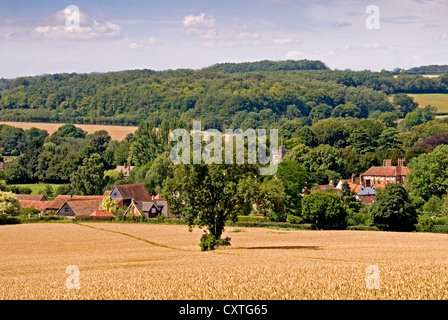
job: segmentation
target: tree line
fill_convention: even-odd
[[[0,120],[7,121],[51,122],[128,125],[138,125],[142,120],[151,119],[157,127],[165,120],[177,118],[187,123],[199,117],[206,128],[249,128],[276,127],[290,123],[292,119],[304,125],[309,125],[319,120],[332,117],[357,118],[377,117],[380,113],[391,112],[402,119],[410,111],[391,101],[390,96],[400,93],[448,93],[448,75],[437,78],[430,78],[402,73],[395,77],[395,73],[384,70],[380,72],[340,70],[329,70],[321,61],[289,61],[265,61],[250,63],[216,65],[202,70],[170,70],[157,72],[150,70],[135,70],[97,74],[58,74],[0,80]]]

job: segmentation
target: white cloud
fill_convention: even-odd
[[[132,42],[129,46],[130,49],[133,50],[137,50],[151,47],[160,42],[159,41],[157,38],[153,37],[148,37],[150,38],[142,39],[141,40],[136,42]]]
[[[204,13],[200,13],[202,14],[196,16],[192,14],[184,17],[183,22],[183,26],[186,34],[195,34],[203,36],[205,38],[211,38],[215,37],[216,33],[216,25],[214,17],[211,15],[207,15]]]
[[[66,8],[51,15],[43,19],[30,28],[33,29],[20,32],[12,32],[5,35],[5,38],[10,40],[21,39],[29,40],[30,39],[57,39],[80,40],[103,39],[116,39],[121,37],[121,27],[103,18],[93,19],[86,12],[79,11],[79,25],[70,25],[71,17],[71,11]]]
[[[254,39],[258,39],[260,37],[258,33],[244,32],[240,32],[239,34],[238,32],[237,38],[241,40]]]
[[[298,51],[288,51],[286,55],[286,59],[292,59],[305,56],[306,54],[304,52]]]
[[[365,49],[378,49],[382,48],[381,44],[377,43],[368,43],[361,46]]]
[[[273,40],[274,44],[283,45],[290,44],[294,44],[299,43],[302,41],[290,38],[276,38],[274,39]]]

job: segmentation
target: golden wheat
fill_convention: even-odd
[[[214,252],[200,252],[198,244],[202,231],[198,229],[189,232],[186,226],[104,223],[86,223],[81,225],[69,224],[45,224],[0,226],[0,299],[448,299],[448,235],[440,234],[351,231],[281,231],[258,228],[245,228],[234,233],[232,228],[227,228],[225,235],[232,237],[232,246],[218,249]],[[70,264],[79,267],[79,289],[67,289],[66,282],[68,276],[66,269]],[[368,289],[366,267],[375,264],[378,268],[379,289]]]

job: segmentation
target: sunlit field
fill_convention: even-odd
[[[221,248],[213,252],[201,252],[198,243],[203,231],[197,228],[188,233],[188,227],[183,225],[161,225],[114,223],[52,224],[37,224],[9,225],[0,227],[0,299],[448,299],[448,234],[356,231],[284,231],[260,228],[227,228],[224,236],[231,237],[232,246]],[[68,266],[76,266],[79,270],[79,289],[71,287],[73,274],[65,272]],[[375,282],[371,282],[373,275],[365,271],[372,265],[378,267]]]
[[[436,108],[438,113],[444,114],[448,113],[448,94],[407,94],[412,97],[413,97],[415,101],[419,103],[419,107],[424,107],[428,105],[430,105]]]
[[[117,140],[123,140],[127,135],[136,131],[137,127],[127,126],[100,125],[85,124],[75,124],[76,127],[80,128],[89,134],[93,133],[100,130],[104,130],[108,132],[112,139]],[[0,124],[4,124],[9,125],[15,127],[22,128],[23,130],[27,130],[33,127],[40,129],[45,130],[51,135],[52,133],[56,132],[58,128],[64,124],[54,123],[46,123],[24,122],[0,122]]]

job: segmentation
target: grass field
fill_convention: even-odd
[[[0,226],[0,299],[247,299],[251,300],[264,299],[448,299],[448,235],[428,233],[405,233],[362,231],[281,231],[258,228],[227,228],[225,235],[232,237],[232,246],[219,249],[213,252],[201,252],[198,245],[202,231],[196,228],[189,234],[187,226],[110,223],[92,223],[74,224],[48,223]],[[370,265],[378,266],[378,289],[367,288],[371,275],[366,272]],[[69,289],[73,275],[65,272],[68,266],[76,266],[79,270],[79,289]]]
[[[113,140],[122,140],[130,133],[134,133],[137,127],[125,126],[97,125],[75,124],[75,126],[80,128],[90,134],[100,130],[106,130]],[[0,122],[0,124],[5,124],[24,129],[24,130],[29,129],[33,127],[40,129],[47,130],[49,134],[53,133],[64,124],[50,123],[45,123],[23,122]]]
[[[32,190],[31,194],[43,194],[43,192],[46,186],[49,185],[53,188],[53,191],[57,191],[55,190],[62,184],[48,184],[43,183],[39,184],[19,184],[14,186],[24,187],[28,187]]]
[[[424,107],[428,105],[430,105],[437,108],[437,113],[444,114],[448,113],[448,94],[407,94],[412,97],[413,97],[415,101],[419,103],[419,107]]]

